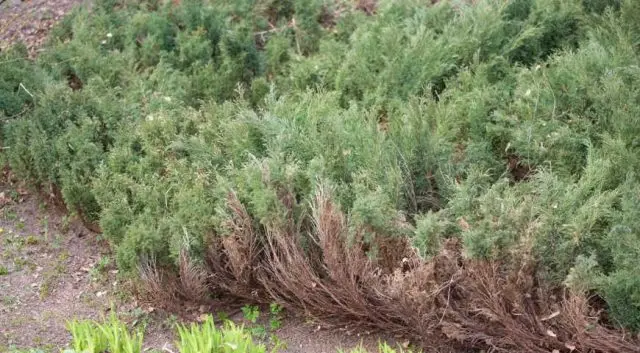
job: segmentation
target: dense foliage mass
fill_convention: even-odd
[[[617,324],[640,330],[640,280],[635,268],[640,252],[640,29],[640,2],[633,0],[544,0],[416,1],[380,1],[373,16],[345,2],[324,0],[147,1],[99,0],[90,8],[80,8],[55,29],[46,50],[33,62],[19,45],[0,55],[0,108],[3,154],[13,172],[41,188],[56,186],[68,207],[88,222],[97,222],[115,249],[121,269],[135,269],[142,257],[152,256],[165,264],[176,264],[184,250],[194,259],[202,259],[208,239],[228,236],[232,213],[227,202],[231,191],[246,208],[255,228],[293,222],[304,239],[314,196],[319,188],[329,188],[349,218],[350,230],[365,230],[371,258],[378,256],[377,238],[408,237],[425,258],[434,254],[446,238],[460,238],[468,256],[504,260],[532,256],[547,281],[602,295]]]

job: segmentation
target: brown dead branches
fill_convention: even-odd
[[[259,229],[255,228],[249,215],[235,195],[229,194],[228,207],[234,216],[227,226],[230,235],[212,241],[207,259],[211,291],[222,290],[231,295],[267,302],[276,301],[290,309],[327,321],[357,324],[399,334],[433,348],[462,349],[480,349],[497,352],[640,352],[638,342],[626,338],[622,332],[603,325],[598,311],[589,305],[585,297],[571,293],[560,293],[538,281],[535,266],[525,259],[516,271],[499,263],[466,259],[457,240],[447,241],[438,255],[427,261],[416,255],[404,240],[379,255],[398,259],[396,269],[381,269],[380,265],[386,262],[368,258],[360,232],[349,229],[347,217],[332,200],[326,189],[317,194],[312,210],[311,221],[304,227],[294,222],[292,211],[286,222],[274,222]],[[145,276],[152,283],[164,282],[162,274],[146,270]],[[189,270],[191,279],[187,282],[201,284],[204,277],[199,270]],[[188,291],[177,289],[176,293],[202,295],[198,285]],[[285,193],[281,200],[284,206],[291,206],[293,198]],[[186,263],[182,268],[191,269]]]
[[[251,218],[234,193],[229,193],[227,200],[227,205],[230,211],[234,215],[225,225],[229,233],[227,237],[211,237],[208,247],[208,252],[206,259],[213,281],[212,287],[235,296],[257,300],[262,296],[258,295],[258,286],[255,275],[259,262],[260,251],[257,232],[254,228]]]

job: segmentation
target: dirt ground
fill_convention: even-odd
[[[41,46],[44,42],[49,31],[64,15],[76,5],[83,2],[83,0],[0,0],[0,51],[4,50],[13,43],[21,41],[26,45],[32,56],[36,55]]]
[[[135,301],[120,284],[107,246],[99,236],[88,231],[77,221],[66,216],[55,207],[17,185],[9,183],[5,180],[0,186],[0,318],[0,352],[4,352],[13,347],[38,347],[52,350],[66,346],[69,340],[65,327],[67,320],[88,318],[97,319],[111,310],[112,305],[117,305],[118,312],[130,323],[140,319],[146,312],[135,305]]]

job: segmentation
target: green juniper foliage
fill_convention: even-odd
[[[640,55],[640,4],[634,0],[449,0],[428,6],[423,0],[380,1],[373,17],[336,1],[261,0],[223,1],[154,1],[98,0],[92,8],[78,8],[55,29],[45,50],[34,62],[27,60],[23,45],[0,55],[0,110],[3,156],[17,175],[39,187],[57,186],[67,205],[90,222],[97,222],[115,250],[118,265],[124,270],[135,269],[141,256],[152,256],[167,265],[175,265],[184,249],[195,259],[202,259],[208,236],[226,237],[231,214],[226,197],[232,191],[245,206],[259,234],[267,226],[289,224],[289,207],[296,225],[303,228],[319,184],[328,185],[349,217],[349,230],[366,229],[365,239],[375,244],[376,237],[409,237],[424,256],[433,255],[445,238],[461,238],[468,256],[505,260],[533,256],[547,281],[597,293],[604,297],[617,324],[640,330],[640,282],[634,272],[640,249]]]

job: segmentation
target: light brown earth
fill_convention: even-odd
[[[23,42],[29,50],[32,56],[35,56],[43,44],[50,29],[69,11],[76,5],[83,2],[83,0],[0,0],[0,51],[4,50],[10,45],[19,41]]]

